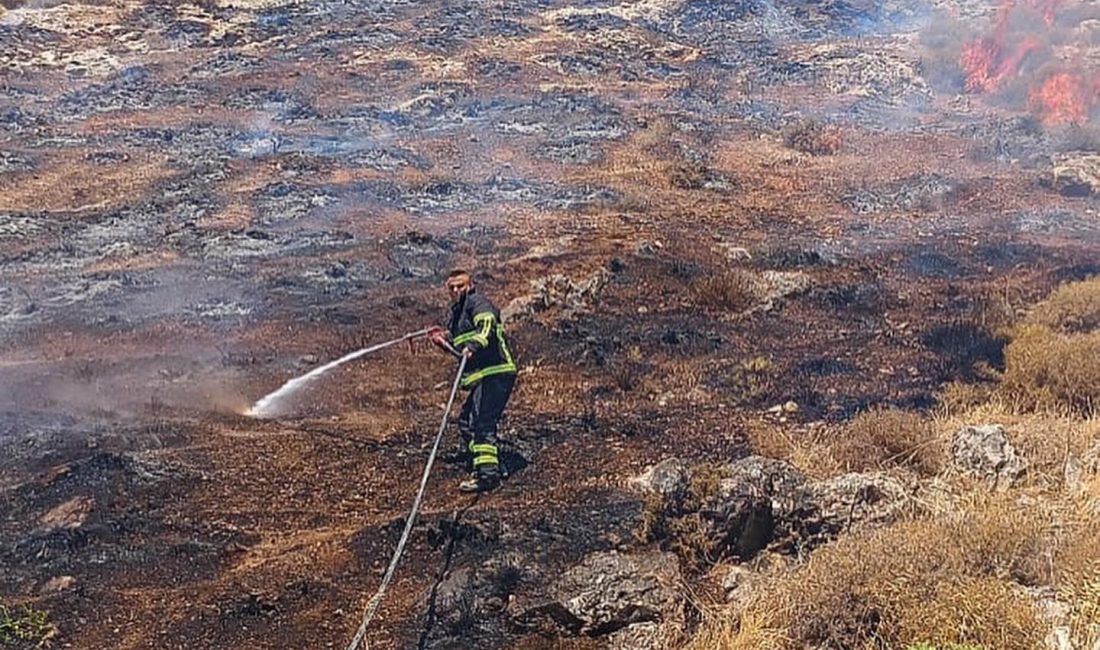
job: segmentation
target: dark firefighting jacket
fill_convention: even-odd
[[[471,387],[487,376],[502,374],[516,374],[517,367],[507,343],[499,311],[488,299],[471,289],[464,298],[451,306],[448,328],[452,344],[459,350],[468,347],[474,350],[474,355],[467,363],[465,372],[461,380],[461,387]]]

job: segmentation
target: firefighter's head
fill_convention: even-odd
[[[446,283],[447,290],[451,298],[452,302],[457,302],[466,296],[473,287],[473,282],[469,272],[462,270],[454,270],[448,276]]]

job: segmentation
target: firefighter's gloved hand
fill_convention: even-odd
[[[445,332],[442,327],[434,326],[428,329],[427,335],[428,339],[436,345],[442,347],[446,347],[447,341]]]
[[[467,359],[471,359],[474,355],[476,351],[474,347],[467,345],[462,348],[461,352],[462,356]]]

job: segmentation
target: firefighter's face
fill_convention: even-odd
[[[446,285],[447,290],[453,303],[456,302],[462,298],[469,290],[472,285],[470,278],[465,275],[460,275],[448,279]]]

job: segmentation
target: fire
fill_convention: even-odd
[[[965,76],[965,89],[973,93],[990,93],[1000,90],[1008,81],[1021,75],[1028,57],[1046,47],[1040,35],[1054,27],[1057,12],[1066,0],[1001,0],[992,29],[989,33],[964,44],[960,57],[960,66]],[[1063,71],[1048,77],[1040,84],[1032,86],[1028,94],[1028,107],[1049,124],[1083,123],[1088,121],[1093,108],[1100,98],[1100,76],[1091,77],[1081,72]],[[1027,13],[1021,19],[1013,20],[1021,11]],[[1021,34],[1024,29],[1032,33]]]
[[[1061,72],[1051,76],[1040,86],[1033,89],[1029,95],[1029,103],[1034,111],[1040,113],[1047,124],[1080,124],[1088,121],[1091,111],[1097,100],[1098,88],[1096,81],[1090,84],[1083,76],[1068,72]]]
[[[993,90],[995,86],[993,81],[995,61],[999,52],[995,42],[989,38],[982,38],[963,45],[961,64],[966,76],[966,90],[972,92],[987,92]]]
[[[1056,12],[1059,5],[1063,4],[1063,0],[1027,0],[1026,4],[1032,8],[1042,13],[1044,20],[1048,26],[1052,26],[1054,22]]]
[[[966,89],[971,92],[993,92],[1006,80],[1016,75],[1027,56],[1043,46],[1035,37],[1027,37],[1009,56],[1003,56],[1004,49],[992,38],[986,37],[964,45],[961,60],[962,66],[966,74]]]

